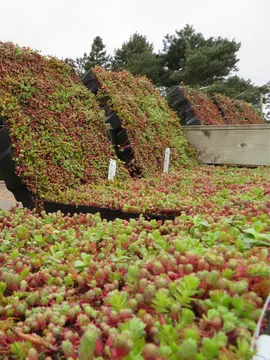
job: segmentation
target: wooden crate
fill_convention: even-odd
[[[183,127],[188,141],[194,146],[197,151],[199,162],[205,164],[217,164],[240,165],[251,165],[255,166],[262,165],[266,165],[270,166],[270,124],[255,124],[253,125],[225,125],[219,126],[213,125],[185,126]]]

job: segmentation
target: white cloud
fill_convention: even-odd
[[[263,84],[270,80],[270,51],[269,47],[270,31],[268,16],[270,12],[270,0],[264,0],[202,0],[191,0],[187,1],[175,0],[99,0],[0,0],[0,40],[13,42],[41,50],[43,54],[55,55],[59,57],[69,57],[76,58],[89,51],[94,37],[99,34],[103,39],[108,49],[112,54],[114,48],[119,47],[123,41],[127,40],[131,34],[137,31],[146,35],[150,41],[154,43],[156,50],[161,49],[163,36],[181,28],[187,23],[191,24],[206,36],[219,36],[231,38],[241,41],[242,45],[239,55],[240,61],[238,65],[240,70],[239,74],[246,78],[250,78],[257,84]]]

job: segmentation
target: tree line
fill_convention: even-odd
[[[82,76],[90,69],[97,65],[114,70],[121,70],[125,69],[136,75],[145,75],[157,86],[166,90],[173,86],[184,84],[210,93],[220,93],[232,98],[237,98],[247,101],[257,108],[260,108],[260,93],[264,94],[264,101],[269,108],[270,99],[269,92],[270,82],[263,86],[257,86],[250,80],[237,75],[237,64],[239,60],[237,54],[241,46],[241,42],[220,37],[211,37],[207,38],[197,31],[191,25],[187,25],[173,34],[167,34],[163,40],[163,49],[156,53],[153,44],[148,41],[146,36],[135,33],[119,48],[114,50],[113,56],[107,53],[106,46],[100,36],[95,36],[89,53],[84,53],[82,57],[76,59],[75,63],[78,73]]]

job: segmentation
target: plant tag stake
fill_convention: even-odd
[[[163,172],[166,173],[168,173],[170,160],[170,148],[166,148],[165,153],[164,164],[164,168]]]
[[[116,161],[112,159],[110,159],[109,169],[108,174],[108,180],[113,180],[115,176],[116,172]]]

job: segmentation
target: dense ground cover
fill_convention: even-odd
[[[59,360],[63,359],[98,360],[179,360],[250,360],[253,355],[251,340],[270,289],[270,201],[269,168],[239,169],[225,167],[195,166],[194,154],[183,135],[178,120],[147,79],[133,77],[128,72],[113,73],[97,68],[93,71],[101,84],[97,98],[84,88],[70,66],[53,58],[46,58],[31,50],[0,42],[0,103],[1,115],[7,117],[18,172],[33,193],[49,201],[113,208],[128,212],[177,215],[174,221],[159,222],[155,220],[147,221],[142,216],[137,220],[102,221],[99,215],[83,215],[65,216],[60,213],[48,214],[15,209],[9,212],[0,210],[0,360]],[[106,181],[109,160],[113,155],[106,133],[103,108],[117,113],[126,129],[134,151],[136,165],[142,175],[151,175],[141,179],[131,179],[119,163],[114,182]],[[165,147],[171,147],[170,172],[162,175]],[[198,109],[206,117],[206,110],[215,116],[211,101],[205,106],[205,99],[200,98]],[[250,110],[237,104],[244,115]],[[264,318],[262,329],[267,324]]]
[[[191,169],[182,169],[181,171],[155,176],[155,178],[135,179],[130,179],[123,182],[115,180],[114,182],[104,182],[98,185],[88,186],[83,186],[77,189],[69,189],[65,192],[61,192],[56,196],[52,196],[50,193],[46,194],[46,200],[63,203],[105,207],[116,209],[120,209],[127,212],[142,213],[180,214],[183,209],[188,213],[209,213],[216,212],[225,214],[233,212],[233,209],[239,209],[239,211],[248,211],[249,205],[252,203],[265,208],[265,212],[270,211],[265,204],[270,203],[270,186],[269,182],[270,174],[270,169],[266,167],[256,169],[202,166]]]
[[[186,87],[182,86],[180,87],[186,99],[189,101],[190,105],[196,116],[203,125],[223,125],[230,124],[232,125],[259,124],[263,122],[257,110],[247,103],[243,101],[235,99],[234,100],[220,94],[215,94],[215,98],[216,104],[207,93]]]
[[[0,262],[0,289],[2,293],[0,303],[0,351],[9,358],[48,359],[123,359],[170,360],[183,359],[206,360],[210,359],[231,360],[252,359],[254,352],[251,346],[252,337],[270,289],[270,203],[269,168],[246,169],[202,166],[195,169],[187,169],[154,178],[108,182],[91,187],[60,193],[58,198],[52,200],[103,206],[138,212],[179,213],[175,220],[162,223],[154,220],[148,221],[143,218],[128,221],[118,219],[113,222],[102,221],[98,215],[84,215],[64,216],[60,213],[39,215],[22,210],[0,213]],[[262,329],[266,324],[266,318],[262,323]]]
[[[119,219],[113,222],[102,221],[98,215],[77,215],[65,218],[61,213],[37,215],[26,210],[0,211],[0,358],[5,359],[123,359],[172,360],[183,359],[208,360],[212,359],[231,360],[252,359],[251,339],[269,290],[269,259],[270,217],[255,204],[244,215],[233,209],[231,216],[221,216],[215,213],[193,216],[183,214],[174,221],[168,221],[163,224],[153,220],[149,222],[143,219],[126,221]]]
[[[28,48],[21,48],[10,43],[0,43],[0,115],[7,118],[14,149],[14,157],[18,174],[23,178],[29,188],[35,195],[42,196],[45,191],[52,191],[84,183],[90,183],[105,179],[107,175],[109,159],[114,156],[106,132],[104,121],[104,113],[99,107],[94,95],[83,86],[71,66],[53,57],[45,57]]]
[[[226,122],[233,125],[240,124],[245,120],[243,119],[242,119],[236,105],[237,104],[227,97],[223,95],[217,94],[215,97],[223,110],[225,115]]]
[[[224,111],[225,119],[228,124],[243,124],[241,125],[250,124],[259,124],[263,122],[258,112],[251,106],[247,103],[243,101],[235,99],[236,100],[232,100],[222,95],[218,94],[215,97],[223,111]]]
[[[134,154],[134,164],[140,173],[145,176],[162,170],[164,161],[164,152],[168,146],[171,150],[171,154],[170,161],[172,169],[179,169],[185,166],[189,166],[193,164],[195,155],[188,143],[180,126],[178,118],[173,111],[171,111],[167,103],[154,86],[146,77],[135,77],[127,71],[117,72],[107,71],[100,67],[97,67],[92,70],[101,85],[97,96],[98,102],[111,111],[116,112],[122,123],[122,127],[126,129]]]
[[[209,97],[208,95],[202,92],[186,87],[181,87],[181,91],[182,90],[185,97],[189,101],[191,108],[194,112],[196,116],[199,120],[201,124],[206,125],[225,125],[225,120],[220,113],[219,109],[217,107]]]
[[[262,120],[258,112],[254,110],[254,108],[246,102],[239,100],[235,99],[234,102],[235,103],[239,113],[240,113],[240,117],[242,120],[242,124],[258,124],[262,123]]]

